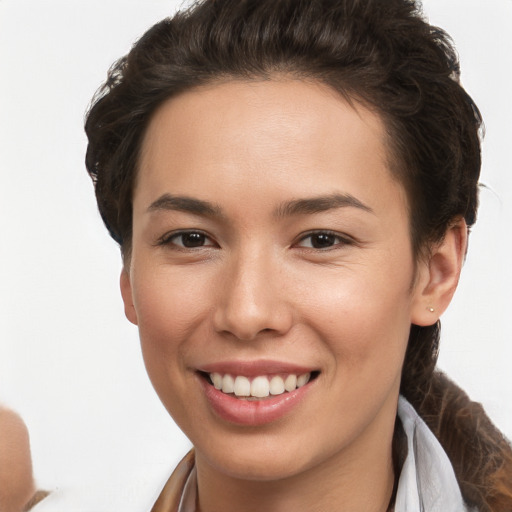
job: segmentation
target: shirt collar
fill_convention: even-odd
[[[450,460],[437,439],[425,423],[405,398],[400,396],[398,406],[398,416],[402,423],[407,439],[407,454],[399,479],[395,507],[395,512],[467,512]]]

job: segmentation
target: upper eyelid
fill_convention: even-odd
[[[297,237],[297,241],[293,243],[297,243],[312,236],[325,234],[333,236],[338,238],[342,240],[347,243],[354,243],[356,242],[353,238],[346,234],[331,230],[327,229],[316,229],[318,230],[313,230],[303,233]]]

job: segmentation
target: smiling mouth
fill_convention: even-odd
[[[212,386],[219,391],[227,395],[246,401],[261,400],[289,393],[304,386],[318,377],[320,371],[313,371],[308,373],[298,374],[260,375],[251,378],[243,375],[222,374],[216,372],[210,373],[200,372],[201,376]]]

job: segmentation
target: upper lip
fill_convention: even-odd
[[[240,361],[235,360],[233,361],[224,361],[206,364],[197,368],[198,371],[206,373],[215,373],[235,375],[240,375],[248,377],[253,377],[265,375],[280,374],[294,374],[299,375],[315,371],[315,368],[289,362],[270,360]]]

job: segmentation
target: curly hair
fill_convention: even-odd
[[[350,102],[358,102],[380,115],[385,124],[392,171],[408,194],[412,246],[416,257],[428,257],[428,247],[442,239],[453,220],[462,216],[470,227],[477,219],[481,113],[459,82],[459,63],[449,35],[424,21],[419,3],[411,0],[222,0],[203,0],[152,27],[134,46],[128,55],[115,62],[103,87],[98,92],[87,115],[85,128],[89,141],[86,158],[87,169],[95,184],[99,210],[112,237],[120,244],[125,258],[129,258],[132,230],[132,197],[142,139],[154,112],[164,101],[186,90],[224,79],[270,79],[277,74],[325,83]],[[435,370],[439,340],[439,324],[427,327],[412,326],[402,374],[401,393],[410,401],[436,435],[452,461],[465,501],[481,511],[503,512],[512,510],[512,451],[506,438],[494,427],[479,404],[475,404],[443,374]]]

